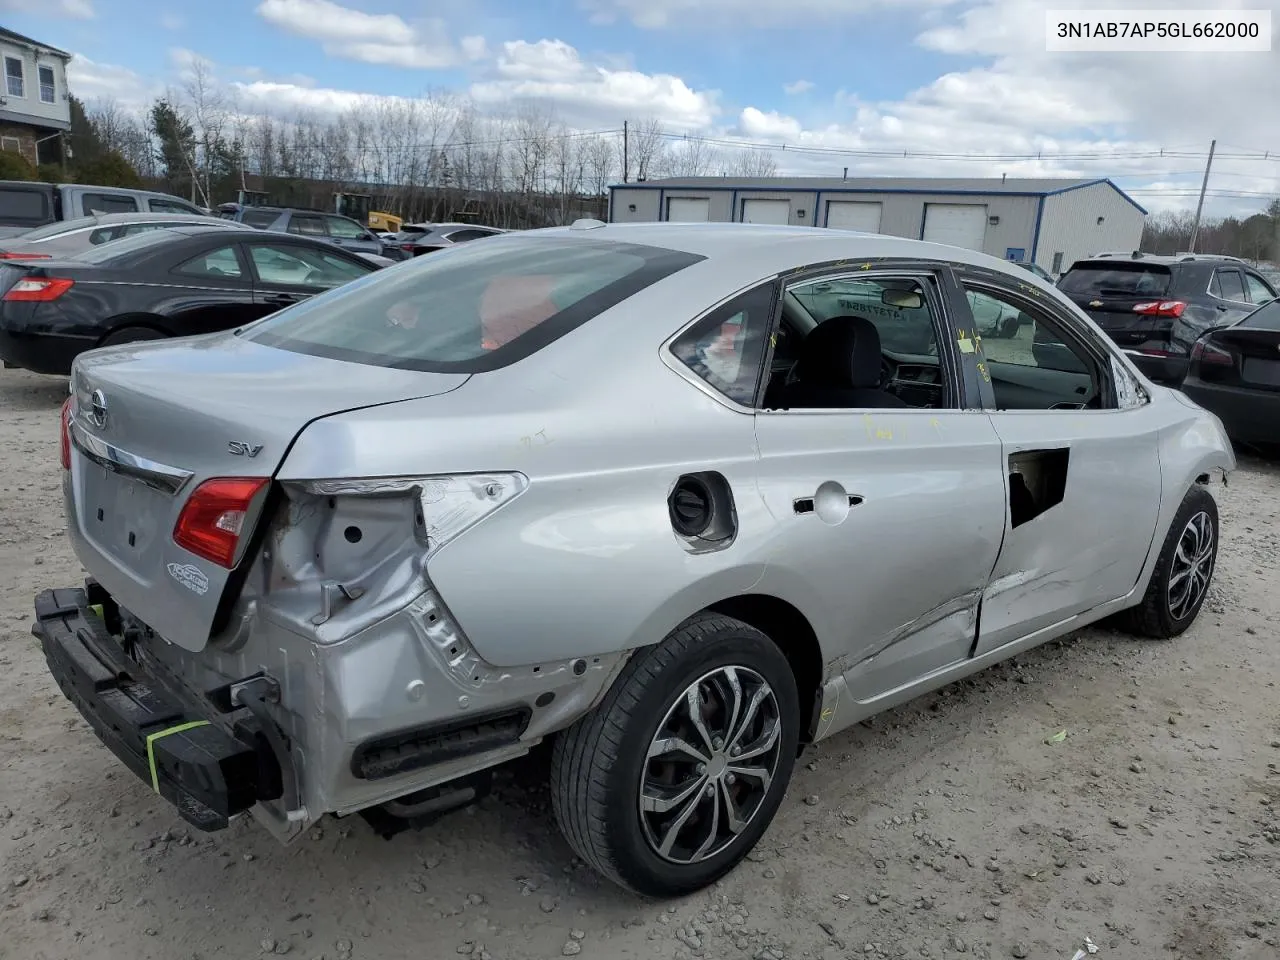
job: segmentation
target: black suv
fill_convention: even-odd
[[[1192,345],[1204,331],[1233,322],[1278,296],[1274,288],[1260,273],[1238,258],[1213,255],[1156,256],[1138,253],[1102,254],[1075,262],[1058,283],[1058,288],[1093,318],[1107,335],[1127,352],[1144,373],[1156,381],[1179,385],[1186,374]]]

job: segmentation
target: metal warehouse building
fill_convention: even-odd
[[[857,179],[693,177],[664,179],[615,185],[610,188],[609,220],[613,222],[681,221],[746,222],[842,228],[933,241],[978,250],[1007,260],[1031,260],[1056,277],[1076,260],[1104,250],[1133,250],[1139,248],[1146,211],[1108,179],[955,179],[875,178]]]

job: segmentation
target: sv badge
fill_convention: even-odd
[[[241,456],[246,456],[250,458],[256,457],[264,447],[260,444],[254,445],[240,441],[233,441],[228,442],[228,450],[232,455]]]

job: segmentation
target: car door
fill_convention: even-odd
[[[355,221],[345,217],[334,215],[326,215],[325,220],[330,242],[347,250],[376,254],[381,254],[383,244],[368,230],[362,227]]]
[[[976,405],[976,367],[958,344],[973,344],[968,330],[957,329],[940,293],[938,274],[927,265],[906,262],[855,271],[848,267],[820,270],[787,283],[771,345],[783,344],[799,358],[793,368],[776,372],[755,415],[760,462],[757,486],[777,529],[770,553],[770,574],[810,617],[854,700],[870,702],[971,656],[980,597],[996,559],[1003,529],[1004,495],[1000,445],[988,417],[968,407],[971,396]],[[864,390],[869,405],[820,409],[799,407],[787,397],[820,352],[805,347],[815,321],[844,324],[849,316],[879,332],[879,344],[866,348],[880,354],[886,391]],[[839,312],[814,316],[804,304],[837,303]]]
[[[179,255],[178,261],[169,271],[171,289],[167,292],[164,310],[177,335],[197,335],[233,328],[252,321],[268,312],[255,303],[252,277],[239,244],[205,239],[197,250],[184,249]]]
[[[1130,593],[1136,585],[1155,532],[1161,492],[1158,434],[1162,422],[1114,353],[1115,348],[1068,309],[1041,292],[982,268],[957,268],[957,299],[966,305],[974,298],[1028,315],[1032,322],[1011,339],[982,338],[976,346],[983,373],[982,390],[991,422],[1000,440],[1006,511],[1001,550],[983,597],[980,635],[974,652],[979,656]]]
[[[1211,325],[1218,326],[1229,324],[1251,312],[1256,306],[1249,301],[1244,272],[1234,265],[1216,267],[1208,289],[1209,295],[1214,299],[1217,316],[1211,320]]]
[[[254,300],[265,313],[269,313],[365,275],[376,269],[374,265],[337,250],[327,250],[317,244],[264,240],[249,241],[244,244],[254,275]]]

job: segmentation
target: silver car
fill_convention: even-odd
[[[1208,590],[1218,550],[1218,514],[1210,483],[1236,465],[1219,420],[1176,392],[1150,384],[1072,302],[1024,269],[971,251],[882,236],[745,224],[606,224],[590,221],[462,245],[362,278],[229,333],[95,350],[76,359],[62,423],[68,533],[91,579],[37,596],[35,627],[54,677],[113,752],[195,826],[214,831],[247,811],[286,842],[323,816],[358,813],[387,835],[476,798],[493,768],[550,740],[553,812],[575,852],[610,879],[646,895],[686,894],[723,876],[757,844],[781,803],[800,750],[872,715],[1105,617],[1145,637],[1172,638],[1194,623]],[[992,354],[974,331],[972,296],[1027,313],[1053,351]],[[806,288],[851,280],[876,287],[887,310],[814,318]]]
[[[0,240],[0,260],[62,259],[75,256],[96,246],[126,237],[160,229],[192,226],[238,228],[238,224],[198,214],[152,213],[119,213],[97,215],[55,222],[36,229]]]

